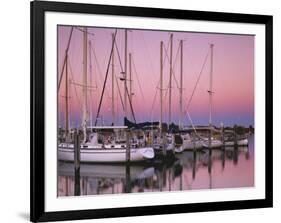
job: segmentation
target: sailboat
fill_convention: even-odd
[[[248,146],[249,140],[248,142],[248,138],[245,138],[237,140],[237,146]],[[234,146],[235,144],[236,143],[232,140],[230,141],[225,141],[225,146]]]
[[[83,31],[83,92],[83,117],[82,121],[83,135],[83,141],[79,142],[80,146],[80,161],[83,162],[110,163],[119,163],[128,161],[128,153],[130,162],[142,161],[154,158],[154,152],[153,148],[149,147],[142,147],[135,143],[131,145],[131,141],[127,139],[121,139],[118,137],[110,135],[103,136],[103,134],[101,134],[101,130],[109,132],[124,132],[127,130],[127,126],[97,126],[91,127],[87,126],[87,28],[85,27]],[[74,161],[74,144],[67,141],[59,144],[58,147],[58,159],[64,161]],[[116,31],[112,41],[112,45],[109,63],[113,59],[114,47],[115,39],[117,31]],[[88,134],[87,129],[95,130]],[[65,111],[68,111],[67,107]],[[113,73],[112,77],[115,75]],[[114,70],[111,71],[114,73]],[[66,123],[68,122],[66,119]]]
[[[80,162],[87,162],[106,163],[110,162],[115,163],[126,162],[127,157],[127,144],[126,139],[121,139],[117,137],[113,137],[112,134],[105,136],[97,131],[89,134],[89,141],[80,145]],[[137,161],[142,161],[154,158],[154,150],[149,147],[139,147],[137,143],[130,145],[130,161],[134,162]],[[66,143],[59,143],[59,149],[58,156],[59,160],[68,161],[74,161],[74,144]],[[127,126],[98,126],[95,130],[103,130],[103,132],[112,132],[112,130],[115,132],[127,130]]]
[[[200,139],[198,140],[192,137],[191,136],[189,132],[183,131],[183,98],[182,100],[183,94],[183,40],[180,40],[180,53],[181,57],[180,64],[180,80],[179,97],[180,95],[179,103],[180,113],[179,117],[180,117],[179,121],[180,133],[179,133],[181,137],[182,141],[182,145],[181,146],[177,148],[176,152],[181,152],[185,150],[196,149],[202,148],[202,142],[201,144]]]
[[[213,128],[212,121],[212,103],[213,89],[212,85],[213,71],[213,50],[214,44],[210,44],[211,55],[210,66],[210,80],[208,94],[209,92],[209,137],[204,140],[202,144],[203,147],[208,148],[217,148],[222,146],[223,145],[222,141],[219,140],[212,137],[212,133],[214,126]]]

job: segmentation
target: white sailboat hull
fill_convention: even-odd
[[[248,144],[248,139],[241,139],[243,140],[238,140],[237,143],[238,146],[247,146]],[[225,144],[225,146],[234,146],[234,141],[226,141]]]
[[[85,149],[81,148],[80,151],[80,161],[83,162],[107,163],[117,163],[126,162],[126,148],[116,148],[112,149],[106,148],[105,149],[101,148],[97,148]],[[147,147],[143,148],[130,149],[130,160],[131,162],[142,161],[154,158],[154,152],[153,148]],[[58,159],[64,161],[74,161],[74,151],[73,147],[71,148],[59,147],[58,152]]]
[[[206,148],[218,148],[223,146],[223,143],[219,140],[211,140],[210,146],[208,141],[204,141],[202,144],[203,147]]]
[[[201,149],[203,147],[202,143],[198,141],[194,143],[195,142],[187,141],[183,141],[183,144],[181,146],[175,147],[175,151],[176,153],[180,153],[184,151],[185,150]]]
[[[187,149],[185,150],[192,149],[198,149],[202,148],[202,143],[199,141],[193,142],[189,140],[185,140],[184,139],[183,144],[182,146],[184,150]]]

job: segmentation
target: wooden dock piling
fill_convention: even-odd
[[[80,147],[79,132],[78,134],[76,129],[74,132],[74,165],[75,179],[75,183],[74,194],[75,196],[79,196],[80,194]]]
[[[126,162],[130,162],[131,157],[129,156],[131,156],[130,151],[130,131],[125,131],[126,137]]]
[[[225,131],[223,123],[221,126],[221,137],[223,148],[225,148]]]
[[[237,139],[237,127],[238,126],[234,125],[234,147],[237,147],[238,146]]]
[[[208,137],[208,148],[211,149],[212,145],[212,137],[211,139],[212,135],[211,127],[210,126]]]
[[[167,144],[166,133],[164,133],[161,137],[163,136],[162,141],[162,152],[164,157],[166,157],[167,153],[166,148]]]
[[[192,168],[192,179],[194,180],[196,176],[196,170],[197,156],[197,152],[194,148],[193,153],[193,160],[192,165],[193,163]]]
[[[128,163],[126,163],[126,173],[125,177],[126,175],[125,180],[125,193],[131,193],[131,179],[130,168],[130,164]]]

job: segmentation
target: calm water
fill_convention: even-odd
[[[162,191],[169,191],[199,189],[226,188],[243,187],[250,187],[254,186],[254,134],[249,139],[249,146],[236,149],[232,147],[226,148],[225,151],[221,150],[203,150],[195,152],[191,151],[185,151],[184,153],[175,155],[178,159],[165,164],[157,163],[138,165],[108,165],[86,164],[81,164],[80,175],[80,179],[74,177],[74,167],[72,163],[59,162],[58,172],[58,196],[88,195],[99,194],[128,193]]]

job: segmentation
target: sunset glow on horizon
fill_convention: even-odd
[[[179,99],[180,63],[179,42],[183,39],[183,107],[186,108],[191,96],[201,69],[202,73],[188,110],[194,125],[208,125],[209,115],[209,97],[208,93],[210,76],[210,44],[214,44],[213,59],[213,124],[218,126],[222,123],[227,126],[231,126],[235,124],[247,126],[254,125],[254,59],[255,37],[251,35],[240,35],[182,32],[173,32],[173,58],[174,76],[172,82],[172,122],[179,124]],[[168,87],[169,77],[170,33],[166,31],[136,30],[129,29],[128,34],[128,54],[132,53],[132,104],[137,122],[154,121],[159,121],[160,115],[160,93],[159,89],[160,69],[160,40],[164,43],[163,89],[163,122],[168,122]],[[112,35],[116,29],[88,27],[88,50],[87,54],[88,60],[88,84],[89,88],[87,110],[89,123],[95,120],[110,56],[112,41]],[[83,81],[83,36],[82,27],[75,27],[73,31],[68,54],[69,108],[70,127],[80,127],[82,115],[82,89],[81,85]],[[121,99],[124,95],[124,82],[119,79],[122,75],[121,64],[124,68],[124,56],[125,52],[124,29],[118,29],[116,37],[116,46],[114,56],[115,65],[114,96],[116,119],[116,125],[123,125],[124,112],[122,106]],[[112,121],[112,84],[111,61],[101,110],[101,114],[104,124],[110,125]],[[71,26],[58,26],[58,80],[61,73],[71,29]],[[63,76],[61,85],[58,94],[58,105],[59,125],[65,126],[65,76]],[[184,125],[191,125],[188,116],[184,113]],[[128,58],[127,76],[129,75],[129,56]],[[204,60],[208,54],[205,66],[203,68]],[[89,47],[90,40],[92,48]],[[128,114],[130,109],[128,104]],[[99,120],[98,124],[103,124]]]

